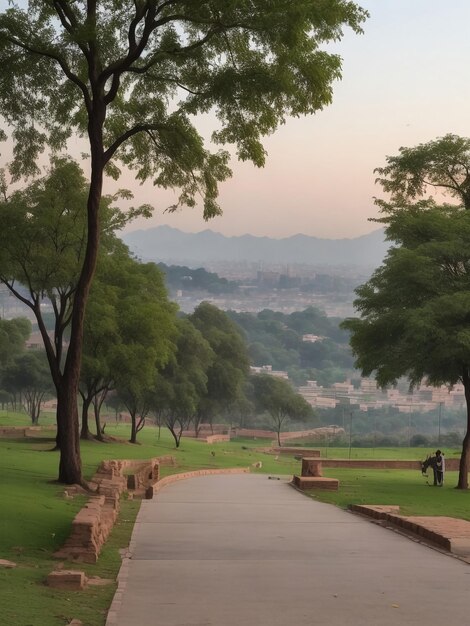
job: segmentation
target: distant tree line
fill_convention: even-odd
[[[207,271],[203,268],[192,269],[186,266],[168,265],[164,263],[158,263],[158,266],[165,276],[165,282],[168,289],[173,293],[178,290],[193,292],[201,291],[216,295],[223,294],[230,294],[238,291],[238,283],[235,281],[230,281],[225,278],[220,277],[215,273]]]
[[[349,333],[339,327],[340,320],[326,316],[326,314],[314,307],[309,307],[303,311],[286,314],[265,309],[257,314],[229,311],[228,314],[242,329],[248,345],[248,350],[251,361],[254,366],[272,365],[273,369],[287,371],[291,380],[297,385],[303,385],[308,379],[317,380],[320,385],[329,386],[332,382],[343,381],[354,371],[354,362],[349,344]],[[303,335],[315,335],[320,339],[313,342],[303,340]]]

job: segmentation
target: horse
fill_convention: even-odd
[[[421,471],[423,475],[426,475],[427,467],[431,467],[433,471],[434,486],[443,486],[443,461],[441,456],[433,455],[435,456],[428,456],[421,464]]]

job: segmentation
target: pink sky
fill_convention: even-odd
[[[186,209],[175,215],[164,214],[162,210],[171,202],[171,196],[161,193],[150,185],[140,188],[132,185],[137,199],[153,203],[158,208],[151,220],[134,223],[129,230],[165,224],[190,232],[209,228],[227,235],[251,234],[284,237],[299,233],[328,238],[354,237],[376,229],[378,224],[367,222],[368,218],[377,214],[372,197],[381,191],[374,183],[374,168],[383,165],[385,156],[396,154],[400,146],[411,146],[450,133],[470,136],[470,88],[468,79],[470,4],[467,0],[368,0],[358,3],[372,13],[361,37],[348,32],[342,42],[332,48],[343,57],[343,80],[335,85],[333,104],[313,117],[290,120],[265,142],[268,153],[267,165],[261,171],[249,164],[233,163],[234,178],[221,186],[220,200],[224,215],[205,224],[198,209]]]
[[[201,216],[201,209],[184,209],[176,214],[165,213],[164,209],[173,202],[173,194],[156,189],[150,181],[141,187],[129,174],[123,176],[117,186],[129,188],[136,195],[133,204],[150,203],[156,208],[152,219],[134,222],[128,229],[133,230],[166,224],[191,233],[209,228],[227,235],[253,234],[261,236],[286,237],[299,233],[326,238],[356,237],[378,228],[367,219],[377,214],[372,197],[381,193],[374,183],[374,168],[384,164],[386,155],[396,154],[400,146],[412,146],[449,133],[470,136],[470,84],[468,80],[470,0],[359,0],[359,4],[370,11],[371,17],[364,25],[365,33],[359,36],[347,31],[343,41],[330,47],[343,57],[343,80],[335,84],[333,104],[309,118],[291,119],[264,143],[268,153],[266,165],[261,171],[248,163],[232,162],[233,178],[221,186],[219,196],[224,215],[205,223]],[[208,140],[212,129],[211,118],[202,118],[200,123]],[[82,142],[73,140],[70,148],[78,154],[84,147]],[[111,181],[105,190],[112,191],[116,185]],[[9,160],[4,147],[1,160]]]

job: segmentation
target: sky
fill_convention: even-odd
[[[342,41],[328,48],[343,57],[343,79],[334,86],[333,103],[315,116],[299,119],[288,119],[286,124],[264,142],[268,155],[265,168],[259,169],[248,163],[232,162],[233,178],[221,185],[219,198],[224,214],[207,223],[202,219],[200,209],[184,209],[176,215],[163,212],[172,199],[147,184],[143,187],[132,186],[136,200],[149,202],[157,207],[152,219],[133,223],[127,230],[133,230],[166,224],[187,232],[196,232],[208,228],[228,236],[246,234],[281,238],[299,233],[325,238],[352,238],[377,229],[378,225],[367,220],[378,213],[373,198],[382,194],[375,182],[374,168],[384,165],[386,155],[396,155],[401,146],[412,146],[452,133],[470,137],[470,84],[468,69],[470,58],[470,38],[467,33],[470,20],[470,1],[466,0],[361,0],[357,3],[371,13],[361,36],[347,30]]]
[[[312,117],[288,120],[275,134],[263,141],[268,153],[265,168],[259,169],[248,163],[232,162],[233,177],[221,185],[219,199],[224,214],[207,222],[202,219],[202,210],[185,208],[173,215],[164,211],[175,199],[171,193],[156,189],[150,181],[141,186],[129,175],[119,180],[119,187],[131,188],[135,197],[133,204],[150,203],[156,208],[152,219],[134,221],[126,230],[134,230],[166,224],[187,232],[197,232],[208,228],[228,236],[246,234],[282,238],[300,233],[325,238],[354,238],[376,229],[378,225],[367,219],[378,215],[373,198],[382,194],[375,182],[374,168],[384,165],[386,156],[397,154],[400,146],[412,146],[452,133],[470,137],[470,83],[468,69],[470,58],[470,38],[467,33],[470,20],[470,0],[358,0],[358,4],[371,13],[364,25],[364,34],[359,35],[347,30],[342,41],[328,47],[343,58],[343,79],[334,85],[333,103]],[[210,122],[207,126],[207,139],[210,135]],[[113,191],[110,183],[105,190]]]

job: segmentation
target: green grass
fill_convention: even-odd
[[[445,476],[445,485],[441,488],[432,486],[432,471],[429,470],[427,479],[417,471],[407,470],[374,470],[330,468],[324,469],[323,475],[340,479],[340,487],[338,492],[327,492],[315,491],[311,496],[317,499],[345,508],[350,504],[390,504],[399,505],[401,514],[406,515],[428,515],[432,516],[441,515],[470,520],[470,491],[464,491],[455,489],[458,477],[458,472],[447,472]]]
[[[51,451],[54,441],[50,430],[45,430],[35,439],[0,439],[0,557],[15,561],[19,566],[12,570],[0,569],[0,622],[17,626],[63,626],[74,617],[82,620],[84,626],[102,626],[115,589],[114,584],[104,587],[90,587],[82,592],[55,591],[43,585],[48,573],[58,565],[51,555],[61,546],[70,532],[71,521],[84,502],[84,498],[63,499],[63,488],[52,481],[57,475],[59,454]],[[269,445],[265,440],[240,440],[212,445],[185,438],[176,451],[171,436],[164,429],[160,440],[156,428],[146,427],[139,435],[139,446],[124,442],[129,435],[129,425],[108,423],[106,434],[124,438],[121,443],[82,442],[83,474],[90,479],[102,459],[143,459],[170,454],[176,457],[176,466],[163,468],[163,475],[195,469],[248,466],[262,460],[263,468],[255,472],[290,475],[300,472],[300,462],[288,455],[267,455],[255,449]],[[311,496],[346,508],[349,503],[399,504],[404,514],[447,515],[470,519],[470,493],[455,490],[456,473],[447,473],[445,487],[441,489],[428,487],[418,471],[327,469],[324,475],[338,477],[342,483],[337,493],[317,492]],[[121,562],[119,549],[128,545],[139,502],[123,500],[119,520],[96,565],[68,564],[63,566],[83,569],[87,575],[115,579]],[[427,450],[396,448],[392,449],[357,449],[351,451],[351,458],[417,459],[425,457]],[[0,424],[28,425],[28,416],[0,414]],[[344,458],[349,456],[349,449],[322,449],[322,456]],[[49,425],[53,424],[53,416],[45,416],[40,422]],[[448,457],[457,451],[445,450]]]

